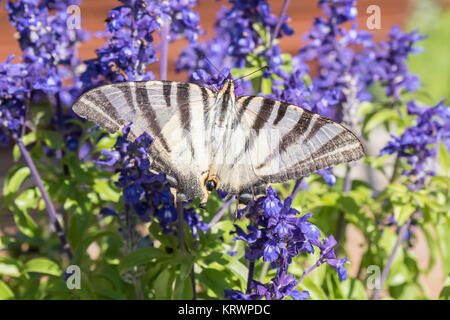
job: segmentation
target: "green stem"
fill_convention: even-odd
[[[250,261],[249,263],[248,274],[247,287],[246,292],[247,294],[250,293],[250,286],[253,280],[254,276],[255,263],[254,261]]]
[[[400,247],[401,244],[411,222],[411,218],[409,218],[401,228],[399,232],[397,240],[388,258],[388,260],[384,268],[383,269],[380,279],[379,286],[374,293],[372,297],[372,300],[376,300],[378,299],[384,284],[386,280],[397,252]]]
[[[135,250],[136,242],[135,217],[131,211],[130,205],[125,204],[125,214],[124,225],[125,223],[124,230],[125,230],[124,237],[126,247],[125,248],[125,254],[129,254]],[[141,281],[139,274],[138,267],[134,267],[131,272],[132,280],[132,284],[135,292],[135,296],[136,300],[143,300],[143,291]]]
[[[306,276],[307,275],[322,264],[321,260],[319,259],[314,265],[303,272],[303,273],[297,282],[297,284],[301,282]]]
[[[178,217],[177,216],[178,236],[179,240],[181,249],[183,253],[184,254],[188,255],[189,253],[185,239],[184,234],[184,221],[183,204],[181,201],[177,201],[175,205],[177,211]],[[192,300],[197,300],[196,284],[195,279],[194,263],[193,262],[192,268],[190,272],[190,276],[193,293]]]
[[[398,153],[397,153],[394,164],[392,175],[390,180],[390,184],[391,183],[395,180],[397,176],[397,172],[399,167],[400,161],[399,162],[399,157]]]
[[[342,247],[340,243],[344,236],[346,224],[345,217],[345,211],[340,211],[339,214],[338,222],[338,226],[336,236],[337,245],[336,252],[338,254],[340,250],[341,246]],[[346,194],[351,190],[352,182],[351,177],[350,179],[351,167],[347,163],[346,168],[346,172],[343,185],[343,193]]]
[[[140,277],[133,275],[133,285],[135,292],[136,300],[144,300],[142,286]]]
[[[32,176],[40,192],[45,204],[46,208],[50,221],[53,225],[62,245],[62,252],[68,256],[69,260],[72,260],[73,255],[66,237],[60,224],[57,217],[56,211],[48,193],[44,186],[40,175],[32,158],[30,154],[20,138],[16,142],[22,155],[30,170]]]

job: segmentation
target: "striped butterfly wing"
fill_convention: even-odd
[[[113,133],[132,122],[128,138],[131,142],[145,132],[151,135],[154,139],[149,150],[149,155],[152,170],[163,172],[170,178],[169,180],[179,193],[184,194],[187,200],[197,198],[206,201],[207,195],[200,179],[208,169],[209,158],[205,156],[209,151],[209,120],[215,101],[215,95],[211,90],[197,85],[189,83],[166,81],[136,81],[107,85],[92,89],[80,97],[73,107],[74,113]]]
[[[361,142],[352,132],[343,126],[329,119],[307,110],[287,103],[262,97],[242,96],[237,99],[236,108],[235,127],[241,128],[232,131],[229,140],[235,142],[232,159],[227,159],[226,163],[219,178],[224,189],[232,190],[234,194],[249,194],[253,196],[264,193],[268,183],[278,183],[293,179],[298,179],[319,170],[341,163],[360,159],[365,155]]]

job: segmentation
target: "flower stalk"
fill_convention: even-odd
[[[206,232],[208,230],[214,226],[222,217],[235,198],[235,196],[232,196],[231,198],[224,202],[222,206],[217,213],[216,213],[207,226],[204,231]]]
[[[42,180],[33,160],[30,154],[23,143],[21,139],[17,139],[17,144],[22,155],[30,170],[32,176],[41,194],[45,204],[50,221],[54,227],[58,237],[60,240],[62,248],[62,252],[67,256],[69,260],[72,260],[73,255],[68,242],[61,226],[58,220],[56,212],[53,204],[43,184]]]
[[[177,217],[178,237],[181,249],[184,255],[185,254],[189,254],[189,253],[186,242],[185,243],[184,230],[184,224],[183,203],[180,201],[176,201],[175,208],[176,206],[177,213]],[[190,272],[190,276],[192,288],[192,300],[197,300],[197,298],[196,285],[195,278],[194,263]]]
[[[247,286],[246,293],[249,294],[251,290],[251,284],[253,280],[254,276],[255,263],[254,261],[250,261],[249,263],[248,272]]]
[[[284,18],[286,15],[287,9],[289,5],[290,1],[291,0],[285,0],[283,4],[282,10],[281,10],[280,14],[279,19],[271,36],[271,45],[278,35],[281,27],[283,23],[284,19]]]
[[[170,22],[168,19],[164,19],[162,25],[160,35],[161,40],[160,55],[160,80],[167,80],[168,62],[168,52],[169,40]]]
[[[377,300],[379,297],[383,287],[391,268],[397,252],[400,246],[403,241],[411,222],[411,218],[409,218],[401,228],[399,232],[397,240],[389,256],[386,264],[384,268],[383,269],[380,279],[379,286],[374,293],[372,297],[372,300]]]
[[[336,240],[338,243],[337,251],[339,252],[340,244],[342,239],[345,232],[346,223],[345,222],[345,211],[340,211],[339,214],[338,222],[338,226],[336,236]],[[343,194],[347,194],[351,189],[352,184],[352,180],[350,176],[351,172],[351,167],[347,163],[346,167],[346,171],[344,180],[343,185]]]

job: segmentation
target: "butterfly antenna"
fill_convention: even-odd
[[[269,67],[268,66],[264,66],[248,74],[234,80],[232,81],[237,81],[247,77],[262,70],[269,69]]]
[[[200,55],[200,59],[204,59],[212,68],[216,70],[218,74],[219,74],[223,77],[225,78],[225,77],[221,71],[222,70],[220,70],[215,66],[210,59],[206,57],[207,56],[202,53]]]

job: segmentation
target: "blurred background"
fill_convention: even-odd
[[[383,40],[387,39],[389,31],[393,25],[399,25],[405,30],[419,29],[420,33],[429,37],[421,43],[426,52],[411,58],[409,62],[412,71],[418,74],[424,85],[424,92],[431,98],[430,103],[436,103],[442,98],[450,98],[450,60],[447,56],[450,52],[450,0],[358,0],[358,6],[359,14],[358,25],[361,30],[367,30],[366,22],[370,14],[365,11],[371,5],[378,5],[381,10],[381,28],[377,30],[369,30],[375,33],[375,40]],[[95,58],[95,49],[103,45],[104,41],[95,36],[95,32],[106,29],[104,21],[110,9],[121,4],[116,0],[83,0],[81,7],[81,27],[86,30],[92,32],[91,40],[82,44],[79,51],[82,59]],[[284,51],[295,55],[304,42],[303,35],[310,27],[314,17],[321,15],[321,11],[317,6],[317,1],[299,0],[292,0],[286,13],[291,19],[290,24],[295,33],[290,37],[282,37],[281,46]],[[5,61],[10,54],[20,55],[20,48],[14,39],[15,29],[10,26],[3,2],[0,8],[0,61]],[[196,8],[200,15],[200,22],[206,33],[201,37],[200,41],[213,36],[214,32],[215,14],[220,6],[227,5],[227,1],[199,0],[199,4]],[[360,247],[362,239],[361,235],[349,225],[347,232],[349,259],[352,263],[350,267],[350,275],[354,277],[362,251]],[[421,275],[422,284],[428,289],[431,298],[437,298],[445,280],[439,260],[429,275]],[[169,69],[168,80],[186,80],[186,75],[182,73],[175,73],[175,61],[181,51],[188,43],[184,40],[178,40],[169,47]],[[421,261],[426,264],[428,260],[428,251],[424,237],[418,229],[418,240],[412,251],[419,259],[419,266],[424,269],[426,265],[420,265]],[[0,183],[2,187],[4,177],[7,171],[13,164],[10,148],[0,148]],[[3,220],[0,233],[15,234],[17,231],[10,213],[2,211]],[[380,131],[379,145],[370,146],[369,152],[376,154],[387,141],[388,135]],[[281,11],[282,1],[269,0],[276,15]],[[151,69],[158,78],[159,64],[152,64]],[[382,184],[384,182],[375,178],[376,183]],[[20,61],[15,57],[15,63]]]

